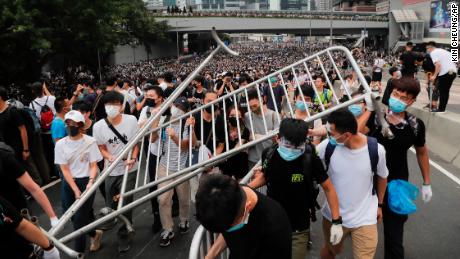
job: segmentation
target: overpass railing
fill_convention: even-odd
[[[386,122],[383,118],[381,109],[377,101],[377,96],[373,95],[357,63],[352,56],[351,52],[347,49],[343,47],[331,47],[286,67],[275,73],[257,81],[252,84],[259,84],[261,80],[265,81],[274,76],[282,74],[285,71],[291,70],[294,76],[296,83],[295,88],[300,87],[299,80],[295,69],[299,66],[303,67],[307,73],[310,82],[314,81],[309,71],[314,66],[319,66],[333,94],[334,105],[326,109],[320,99],[320,110],[317,114],[308,113],[308,116],[303,120],[310,122],[323,118],[334,111],[348,106],[355,103],[362,102],[367,98],[371,98],[376,108],[377,116],[382,126],[382,133],[386,136],[391,137],[391,133]],[[189,252],[189,259],[203,259],[216,240],[219,234],[208,231],[202,226],[199,226],[194,235]],[[343,82],[343,72],[338,69],[336,65],[336,60],[332,59],[337,56],[337,52],[343,54],[352,66],[352,71],[356,73],[361,84],[364,89],[365,94],[352,98],[353,93],[349,86]],[[327,75],[326,65],[330,66],[338,76],[344,91],[344,95],[348,96],[347,101],[339,97],[338,93],[334,91],[334,87],[331,83],[332,81]],[[254,169],[261,164],[260,160],[255,167],[251,169],[249,173],[242,179],[240,183],[245,184],[249,182],[253,175]],[[275,136],[278,132],[278,128],[270,132],[266,132],[264,139],[269,139]],[[224,259],[229,258],[230,251],[226,248],[217,258]],[[294,117],[293,110],[288,104],[286,111],[288,117]],[[282,86],[285,90],[289,88],[283,80]],[[318,96],[318,89],[312,84],[316,96]],[[282,120],[278,110],[275,111],[278,115],[278,120]],[[301,97],[304,103],[306,99],[301,93]],[[327,60],[331,61],[328,65],[325,61]],[[270,82],[268,87],[272,88]],[[316,61],[313,65],[311,61]]]

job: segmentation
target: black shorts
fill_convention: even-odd
[[[382,78],[382,72],[373,72],[372,77],[372,81],[376,82],[380,82]]]

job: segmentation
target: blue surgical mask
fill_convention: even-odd
[[[281,157],[282,158],[286,161],[292,161],[296,159],[302,155],[304,151],[300,149],[296,149],[288,148],[284,146],[280,145],[277,149],[278,152]]]
[[[237,231],[241,229],[246,225],[248,224],[249,216],[250,214],[248,213],[247,217],[240,223],[226,230],[226,232],[233,232]],[[246,212],[246,209],[245,210]]]
[[[295,104],[297,109],[299,109],[301,111],[306,111],[307,105],[306,107],[305,103],[299,100],[295,102],[297,103]]]
[[[344,146],[344,143],[341,143],[337,142],[337,139],[335,137],[329,136],[329,143],[334,146]]]
[[[399,113],[404,112],[407,107],[407,104],[396,98],[392,97],[390,97],[389,102],[389,106],[390,110],[396,113]]]
[[[359,117],[363,112],[362,106],[358,104],[353,104],[349,106],[348,105],[348,109],[355,117]]]

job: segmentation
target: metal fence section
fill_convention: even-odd
[[[307,111],[307,118],[301,118],[307,122],[311,122],[323,118],[334,111],[341,109],[355,103],[364,102],[368,97],[373,103],[375,108],[376,114],[385,136],[391,136],[388,125],[383,118],[383,112],[377,101],[379,97],[371,93],[370,89],[360,69],[349,50],[343,47],[331,47],[327,49],[301,60],[251,84],[243,89],[239,89],[236,93],[243,91],[246,93],[249,88],[258,87],[267,80],[268,89],[266,89],[273,98],[272,84],[270,78],[275,77],[279,77],[283,91],[288,98],[281,109],[280,112],[275,104],[276,119],[280,120],[284,117],[295,117],[292,93],[306,82],[312,87],[317,97],[321,94],[318,88],[314,83],[312,72],[316,70],[320,72],[319,76],[324,77],[329,90],[332,92],[332,100],[328,100],[332,105],[325,103],[319,98],[312,101],[317,103],[317,111]],[[218,234],[207,231],[203,226],[199,226],[192,241],[189,253],[189,259],[204,259],[208,251],[217,238]],[[354,73],[357,77],[359,86],[364,94],[359,94],[355,95],[356,90],[353,90],[351,85],[343,80],[344,75]],[[336,59],[344,56],[351,65],[351,69],[343,70],[338,68]],[[252,177],[254,168],[260,165],[262,161],[259,161],[240,182],[244,184],[248,183]],[[264,120],[265,134],[264,139],[269,139],[278,133],[278,128],[271,131],[267,130],[266,122]],[[298,91],[297,100],[300,98],[304,105],[307,105],[306,98],[301,91]],[[230,251],[226,249],[218,258],[227,259]],[[336,81],[339,83],[334,84],[329,72],[327,71],[333,71],[337,76]],[[287,70],[292,75],[292,79],[290,83],[285,83]],[[302,79],[299,76],[300,69],[306,72]],[[227,98],[233,94],[229,94],[223,98]],[[247,144],[257,145],[251,142]],[[251,136],[255,136],[254,131]]]
[[[314,84],[312,71],[317,70],[326,78],[327,84],[332,93],[333,98],[326,103],[320,98],[311,101],[317,104],[316,110],[312,109],[306,118],[300,118],[309,122],[319,119],[334,111],[355,103],[361,102],[367,97],[371,97],[371,90],[349,50],[343,47],[331,47],[301,60],[269,75],[238,89],[226,89],[226,94],[187,113],[177,116],[163,116],[168,109],[173,110],[172,104],[219,50],[223,49],[233,55],[238,55],[224,45],[213,29],[213,35],[218,45],[195,71],[188,76],[158,110],[151,110],[148,119],[134,138],[130,140],[123,150],[109,166],[102,171],[92,187],[84,192],[81,196],[66,212],[61,218],[57,226],[50,230],[50,234],[63,243],[67,242],[94,229],[99,226],[116,218],[124,219],[121,215],[192,179],[197,183],[197,177],[233,155],[270,141],[278,132],[278,125],[284,117],[296,117],[295,95],[308,108],[310,102],[301,89],[308,86],[312,88],[318,97],[322,89]],[[128,155],[137,144],[141,146],[134,190],[127,190],[128,169],[124,174],[120,196],[117,209],[108,213],[95,221],[60,238],[57,235],[80,207],[95,192],[122,159]],[[339,70],[335,63],[338,58],[347,59],[366,94],[354,98],[350,88],[343,78],[348,71]],[[195,235],[191,250],[191,258],[202,258],[214,239],[216,235],[206,232],[201,226]],[[230,112],[234,106],[243,103],[247,104],[248,110],[245,117],[246,124],[241,120],[237,120],[236,128],[227,124]],[[265,107],[267,94],[275,101],[275,83],[282,91],[285,100],[280,107],[274,106],[274,113]],[[156,179],[148,179],[149,164],[156,162]],[[236,132],[238,146],[230,147],[230,131]],[[332,71],[338,75],[338,88],[333,85],[333,80],[329,78],[328,71]],[[245,128],[250,131],[250,138],[244,142],[241,135]],[[218,142],[218,127],[223,127],[224,134],[223,139]],[[204,135],[204,123],[211,124],[210,134]],[[257,104],[261,107],[260,113],[251,111]],[[234,114],[238,117],[243,117],[240,110],[235,109]],[[130,203],[126,203],[126,198],[131,196],[135,199]],[[150,188],[160,186],[156,191],[150,192]],[[251,175],[249,173],[243,181],[248,181]],[[199,126],[200,130],[198,136],[194,133]],[[270,121],[266,114],[274,114]],[[148,145],[147,152],[144,153],[144,145]],[[156,158],[149,154],[157,152]],[[255,127],[256,122],[264,127]],[[301,76],[300,71],[306,71]],[[151,161],[152,157],[157,161]]]

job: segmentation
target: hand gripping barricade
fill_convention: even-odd
[[[252,88],[258,89],[259,84],[265,83],[269,85],[268,89],[273,98],[273,93],[270,78],[279,76],[285,95],[288,96],[287,90],[289,87],[285,82],[282,73],[291,72],[294,78],[295,85],[294,89],[300,88],[300,80],[295,69],[304,69],[307,75],[307,81],[313,82],[310,68],[314,67],[320,70],[333,95],[332,100],[333,106],[327,109],[320,98],[318,98],[320,111],[316,114],[310,114],[307,108],[308,117],[304,120],[307,122],[312,122],[318,119],[323,118],[334,111],[348,106],[352,104],[361,102],[370,97],[374,105],[376,114],[378,121],[382,127],[382,134],[389,139],[394,137],[383,115],[383,110],[377,101],[379,97],[372,93],[358,65],[349,50],[340,46],[335,46],[311,55],[301,60],[263,78],[256,81],[245,87],[223,97],[219,99],[229,98],[241,91],[248,92],[246,91]],[[194,235],[189,252],[189,259],[201,259],[205,257],[207,252],[218,237],[218,233],[213,233],[206,230],[203,226],[199,226]],[[350,97],[353,93],[344,82],[343,78],[345,72],[338,69],[334,57],[339,57],[344,56],[351,65],[353,71],[357,74],[359,82],[364,90],[365,94],[355,98]],[[344,95],[348,96],[348,101],[341,102],[342,98],[339,97],[337,91],[327,73],[327,69],[333,70],[338,77],[342,87]],[[268,130],[262,139],[253,140],[242,146],[240,150],[253,146],[260,142],[271,138],[278,133],[278,128],[269,132]],[[260,160],[239,183],[245,184],[249,182],[253,175],[255,168],[261,165]],[[291,103],[287,102],[287,108],[282,111],[293,118],[294,110]],[[221,253],[219,258],[229,258],[229,250],[227,249]],[[277,119],[281,121],[281,116],[276,105],[273,106],[277,115]],[[314,84],[312,84],[315,96],[318,96],[318,90]],[[306,105],[303,93],[299,91],[302,101]],[[259,93],[259,98],[262,105],[262,99]],[[258,189],[263,193],[264,189]],[[264,120],[265,130],[267,128]]]
[[[350,90],[345,86],[342,75],[335,63],[333,56],[345,55],[355,70],[361,83],[366,91],[366,96],[371,95],[371,91],[351,54],[349,50],[343,47],[333,47],[317,53],[267,76],[227,94],[213,101],[169,121],[156,126],[161,116],[183,92],[189,84],[209,62],[217,52],[223,49],[228,53],[235,56],[239,54],[231,50],[219,39],[214,28],[212,34],[218,45],[209,55],[176,89],[157,112],[152,113],[145,124],[133,138],[129,140],[125,147],[111,164],[102,171],[92,187],[84,192],[81,196],[66,212],[55,227],[50,230],[50,234],[63,243],[67,242],[96,228],[116,218],[120,218],[123,223],[123,214],[149,201],[179,185],[195,177],[201,173],[228,158],[242,151],[268,140],[277,134],[278,129],[268,130],[264,114],[262,114],[265,131],[262,137],[256,137],[251,116],[249,112],[249,127],[251,139],[243,144],[241,136],[242,128],[237,119],[238,141],[240,145],[233,149],[229,149],[227,121],[227,101],[237,104],[241,102],[249,103],[248,91],[254,88],[257,92],[259,103],[263,106],[263,101],[260,86],[263,84],[267,85],[271,96],[274,97],[270,77],[279,77],[285,95],[288,96],[288,90],[283,73],[292,72],[295,83],[290,87],[289,92],[300,87],[300,80],[295,68],[306,70],[309,81],[313,81],[310,69],[313,63],[326,75],[327,83],[333,92],[334,106],[326,110],[320,99],[319,105],[322,112],[308,117],[307,121],[312,121],[348,105],[364,100],[365,96],[352,99]],[[97,189],[104,181],[122,159],[132,152],[133,148],[140,143],[141,146],[138,167],[134,189],[127,191],[128,168],[125,170],[117,210],[111,211],[93,222],[62,237],[56,238],[58,234],[75,213]],[[210,158],[192,165],[192,134],[182,134],[182,129],[187,128],[191,133],[191,126],[183,122],[195,114],[203,114],[203,110],[211,107],[212,121],[212,137],[203,136],[203,129],[201,129],[201,140],[208,138],[212,141],[212,145],[214,152]],[[145,143],[144,138],[151,140],[153,134],[159,134],[158,145],[160,150],[167,150],[161,154],[166,160],[166,169],[165,176],[155,179],[149,179],[148,172],[150,156],[143,153]],[[225,135],[225,151],[219,154],[216,153],[216,105],[222,106]],[[340,104],[339,97],[334,91],[331,82],[327,76],[326,68],[333,69],[338,76],[350,101]],[[169,127],[179,125],[176,133],[180,144],[184,137],[188,137],[188,148],[178,144],[177,150],[171,151],[171,137],[164,134]],[[191,253],[196,252],[193,258],[198,258],[199,254],[195,251],[204,248],[201,241],[205,231],[201,226],[195,235]],[[287,102],[287,113],[294,117],[294,110],[292,102]],[[186,165],[182,166],[181,157],[187,153],[188,161]],[[275,106],[276,114],[275,118],[279,123],[282,118],[277,107]],[[164,186],[152,192],[148,189],[163,183]],[[133,196],[134,201],[128,204],[124,202],[128,196]],[[160,154],[157,158],[157,173],[161,157]],[[305,98],[300,90],[304,104],[306,105]],[[388,124],[382,121],[383,129]],[[153,145],[149,145],[148,155]],[[197,125],[204,125],[201,120]],[[318,96],[317,88],[314,87],[315,92]],[[176,152],[177,156],[172,155],[171,152]],[[250,174],[244,180],[248,181]],[[200,116],[202,121],[204,116]]]

